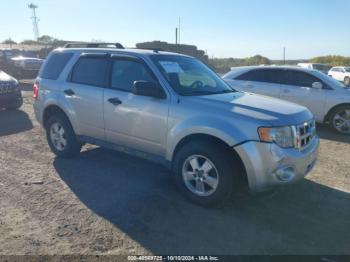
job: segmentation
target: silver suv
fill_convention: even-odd
[[[50,148],[59,157],[73,157],[79,153],[84,143],[89,143],[123,151],[162,163],[173,171],[175,180],[181,190],[190,200],[203,205],[211,205],[223,201],[233,192],[245,185],[252,191],[262,191],[281,185],[289,184],[301,179],[309,173],[315,165],[319,143],[319,139],[315,131],[315,121],[309,110],[302,106],[272,98],[235,91],[204,64],[194,58],[178,54],[147,50],[112,48],[70,48],[55,49],[49,56],[41,70],[34,86],[34,108],[37,119],[45,129]]]

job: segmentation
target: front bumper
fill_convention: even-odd
[[[251,141],[235,147],[236,152],[238,153],[242,160],[246,170],[250,190],[254,192],[266,191],[274,187],[293,183],[303,178],[312,170],[316,163],[319,145],[319,139],[316,135],[307,147],[301,151],[292,148],[286,149],[281,148],[275,144]]]

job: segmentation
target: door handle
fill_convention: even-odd
[[[254,88],[254,86],[252,85],[247,85],[244,87],[249,88]]]
[[[290,93],[290,90],[288,89],[284,89],[283,92],[286,93]]]
[[[116,98],[112,98],[108,99],[108,103],[109,102],[115,106],[117,106],[121,104],[122,104],[122,102],[119,98],[115,97]]]
[[[64,90],[64,93],[69,96],[72,96],[76,93],[71,89],[66,89],[68,90]]]

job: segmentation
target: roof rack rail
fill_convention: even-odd
[[[124,49],[123,45],[122,45],[119,43],[66,43],[68,44],[64,45],[64,48],[111,48]]]

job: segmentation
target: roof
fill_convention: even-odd
[[[268,69],[291,69],[306,72],[314,72],[318,70],[316,70],[310,69],[297,66],[288,65],[284,65],[280,66],[271,65],[265,66],[251,66],[235,67],[231,68],[231,71],[224,75],[223,78],[240,74],[247,72],[251,70],[258,69],[263,69],[261,70]]]
[[[28,60],[33,61],[43,61],[43,59],[38,58],[30,57],[16,56],[18,57],[14,57],[10,60],[19,61],[30,61]]]
[[[190,57],[182,54],[169,52],[153,50],[140,49],[132,48],[127,49],[109,48],[59,48],[54,50],[54,52],[74,52],[81,53],[85,52],[90,53],[106,52],[110,53],[129,54],[136,54],[145,56],[156,55],[172,55],[188,57]]]

